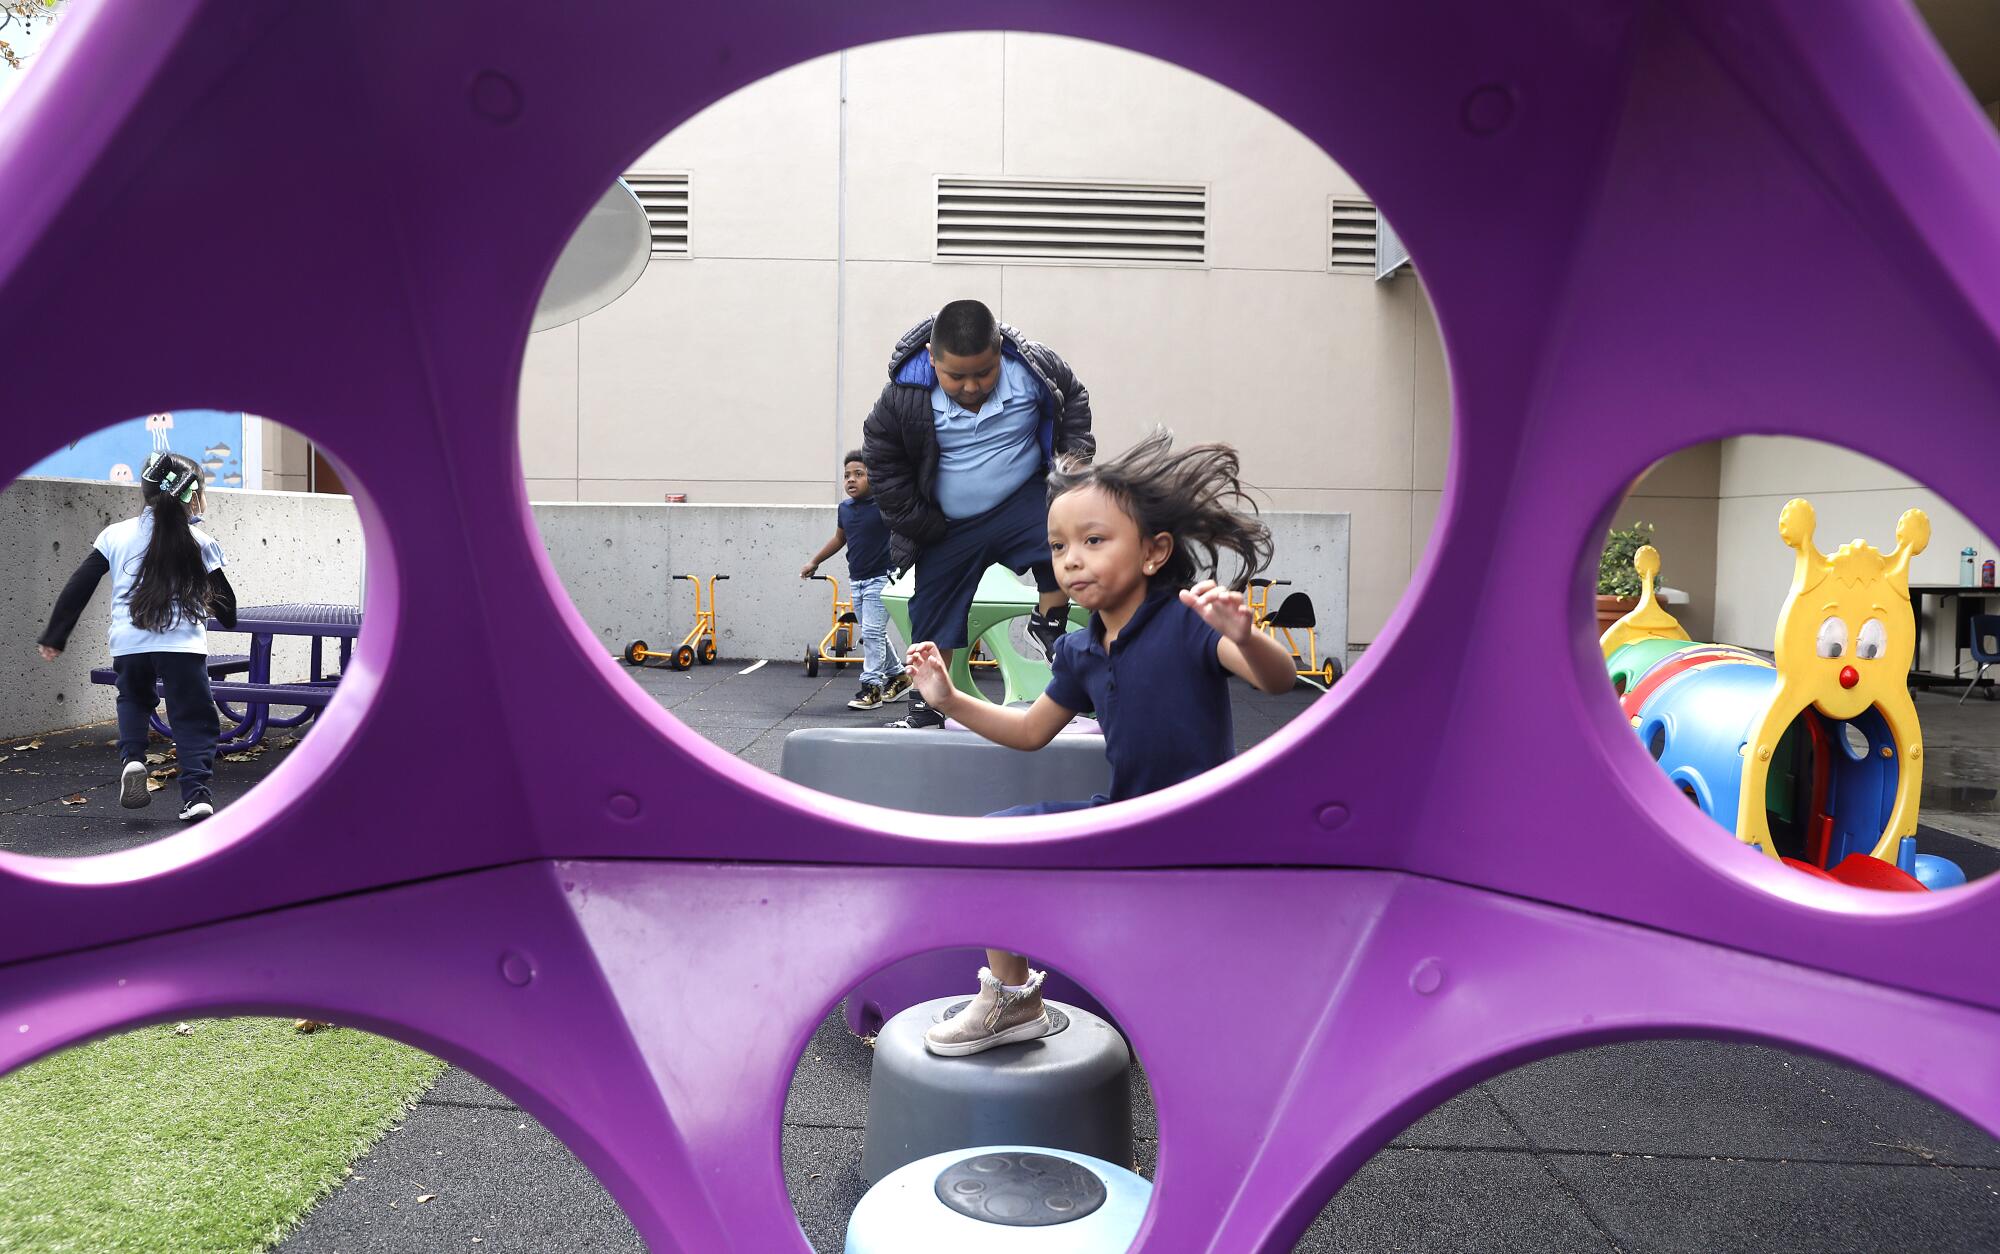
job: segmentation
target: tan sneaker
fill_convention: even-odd
[[[884,703],[892,702],[908,696],[912,689],[912,681],[907,671],[903,671],[889,678],[883,689],[881,698]]]
[[[1047,972],[1031,971],[1028,982],[1021,990],[1009,992],[991,973],[989,968],[979,969],[980,991],[962,1011],[930,1028],[925,1035],[926,1047],[931,1053],[944,1056],[965,1056],[1001,1045],[1039,1038],[1052,1030],[1040,990]]]

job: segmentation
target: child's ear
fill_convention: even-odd
[[[1146,553],[1147,573],[1151,574],[1159,569],[1173,552],[1174,546],[1174,537],[1169,532],[1160,532],[1147,539],[1145,547]]]

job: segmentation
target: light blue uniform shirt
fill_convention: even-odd
[[[930,393],[940,453],[936,491],[940,507],[948,519],[962,519],[983,513],[1001,503],[1030,478],[1042,471],[1044,459],[1038,435],[1037,384],[1028,365],[1011,356],[1003,356],[998,384],[976,414],[964,409],[937,384]]]
[[[179,617],[164,631],[144,631],[131,622],[130,599],[152,532],[152,513],[150,508],[134,518],[115,523],[101,531],[93,545],[109,564],[112,585],[112,600],[109,616],[110,655],[114,657],[147,652],[170,652],[208,654],[205,619],[189,621]],[[225,565],[220,545],[197,527],[190,527],[206,570],[213,572]]]

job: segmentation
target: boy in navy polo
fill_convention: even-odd
[[[886,644],[887,615],[881,596],[888,582],[890,554],[889,532],[871,491],[863,454],[858,450],[845,455],[843,482],[848,499],[838,505],[838,524],[832,537],[801,570],[801,578],[812,578],[821,564],[845,546],[847,550],[851,596],[860,625],[864,667],[859,691],[847,704],[850,709],[869,710],[907,696],[911,685],[906,670]]]

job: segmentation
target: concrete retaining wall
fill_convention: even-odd
[[[794,661],[828,629],[830,596],[826,583],[800,581],[798,569],[833,532],[837,518],[833,506],[543,503],[534,507],[545,545],[579,611],[609,651],[620,652],[629,640],[643,639],[656,649],[677,642],[693,624],[693,596],[685,579],[667,587],[674,574],[729,574],[729,582],[718,584],[720,651],[726,657]],[[1277,592],[1304,591],[1311,594],[1324,639],[1345,650],[1348,616],[1349,515],[1342,513],[1273,513],[1266,515],[1277,546],[1272,576],[1293,579],[1293,587]],[[821,567],[847,585],[844,553]]]
[[[90,683],[89,670],[106,665],[110,580],[102,581],[58,661],[44,664],[34,649],[58,594],[105,525],[137,514],[141,502],[136,488],[91,481],[26,478],[0,491],[0,634],[0,736],[15,736],[113,718],[112,689]],[[359,518],[349,497],[239,490],[212,494],[202,526],[223,547],[227,574],[242,604],[312,601],[359,602],[363,551]],[[284,678],[306,674],[306,643],[299,640],[280,643],[274,654],[274,673]],[[214,652],[247,652],[247,637],[217,633],[210,643]]]
[[[674,573],[730,574],[719,587],[720,648],[724,657],[792,662],[826,630],[828,585],[800,581],[797,569],[833,533],[834,506],[543,503],[533,507],[546,549],[569,594],[608,652],[640,637],[657,647],[677,642],[693,623],[693,599],[686,581],[669,582]],[[136,512],[139,497],[132,487],[62,479],[22,479],[0,493],[0,630],[9,643],[0,650],[0,738],[107,720],[113,716],[111,689],[90,683],[89,670],[106,664],[108,582],[101,585],[58,662],[42,663],[33,650],[56,596],[103,526]],[[243,604],[359,600],[363,565],[360,520],[348,497],[278,492],[215,493],[203,526],[223,545],[230,579]],[[1347,640],[1349,518],[1347,514],[1273,513],[1266,516],[1277,542],[1274,575],[1313,595],[1324,643]],[[274,673],[286,679],[305,674],[305,642],[279,641]],[[245,637],[217,635],[215,651],[242,651]],[[846,582],[845,556],[838,555],[822,569]]]

